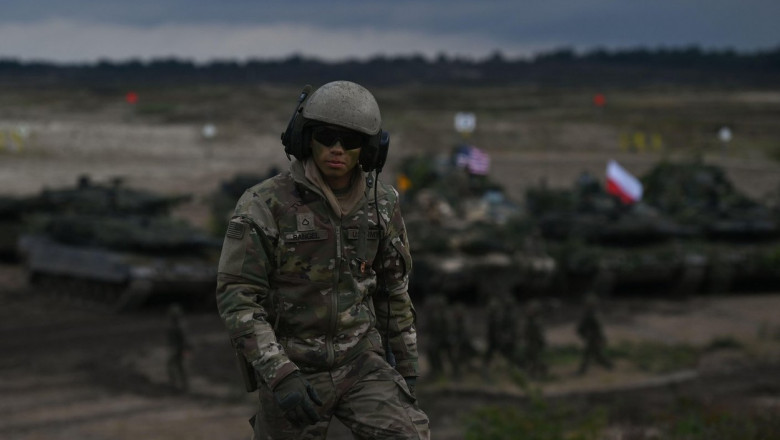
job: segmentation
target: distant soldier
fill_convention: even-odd
[[[519,365],[518,353],[517,352],[519,337],[517,329],[518,320],[516,304],[509,294],[493,297],[488,304],[487,311],[487,348],[484,357],[485,368],[488,367],[496,353],[502,356],[512,364]]]
[[[595,295],[589,293],[585,300],[585,308],[582,316],[577,326],[577,333],[583,341],[585,345],[578,373],[583,374],[587,371],[591,358],[609,370],[612,368],[612,362],[606,357],[605,350],[607,344],[605,335],[599,318],[597,312],[597,299]]]
[[[450,310],[451,316],[450,320],[452,332],[450,332],[451,338],[450,342],[451,348],[451,358],[454,376],[459,377],[462,371],[470,366],[472,359],[476,358],[478,353],[471,338],[472,334],[467,323],[468,321],[464,305],[460,303],[455,303]]]
[[[435,292],[426,302],[425,322],[427,329],[427,353],[433,375],[442,375],[445,371],[445,362],[451,362],[453,358],[452,345],[452,325],[448,301],[444,295]]]
[[[546,340],[540,320],[542,311],[541,304],[537,301],[532,301],[527,305],[523,335],[524,347],[523,364],[531,377],[539,378],[544,377],[547,373],[547,366],[544,357],[544,352],[546,348]]]
[[[167,368],[169,383],[174,389],[184,392],[188,391],[189,387],[188,377],[184,362],[185,358],[191,349],[184,323],[182,308],[177,304],[172,304],[168,311],[169,322],[167,331],[169,354],[167,364]]]

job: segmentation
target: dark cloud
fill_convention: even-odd
[[[280,51],[307,52],[306,41],[294,34],[300,28],[309,38],[322,39],[311,43],[317,50],[308,50],[324,57],[345,55],[339,46],[348,34],[369,36],[368,42],[377,46],[376,52],[436,52],[432,45],[439,44],[441,52],[472,54],[500,50],[508,54],[519,54],[541,48],[568,46],[579,49],[697,45],[706,48],[762,49],[780,45],[780,35],[776,21],[780,14],[780,0],[658,0],[641,2],[620,0],[484,0],[429,0],[425,1],[397,0],[295,0],[227,0],[207,2],[186,0],[27,0],[0,4],[0,33],[5,39],[35,31],[47,33],[52,38],[67,38],[71,28],[83,42],[99,37],[109,39],[94,46],[106,46],[120,34],[127,38],[151,41],[138,33],[156,32],[163,43],[183,28],[188,39],[199,26],[206,32],[214,32],[214,46],[237,43],[241,48],[223,46],[225,57],[250,52],[240,34],[255,36],[283,28],[292,33],[280,32],[274,43]],[[0,41],[0,56],[31,50],[47,57],[46,44],[64,44],[41,40],[32,45],[28,42]],[[209,57],[218,56],[195,48],[187,49],[185,41],[177,41],[169,51],[185,51],[187,56]],[[146,43],[116,40],[116,44],[141,54]],[[364,56],[372,51],[366,44],[354,48],[356,56]],[[193,44],[205,44],[205,38],[194,39]],[[392,51],[390,44],[408,44]],[[149,47],[159,52],[165,48]]]

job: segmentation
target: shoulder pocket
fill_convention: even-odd
[[[404,244],[402,240],[398,237],[394,237],[391,242],[392,245],[396,250],[401,257],[403,261],[403,265],[404,269],[403,275],[405,276],[410,273],[411,269],[411,255],[409,250]]]
[[[251,240],[249,232],[249,225],[240,219],[232,219],[229,223],[223,245],[219,262],[218,272],[238,276],[242,275],[242,270],[246,254],[246,250]]]

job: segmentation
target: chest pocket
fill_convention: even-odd
[[[300,211],[293,211],[278,218],[279,238],[276,257],[277,263],[277,274],[285,278],[300,279],[317,282],[328,282],[332,277],[332,272],[335,260],[335,243],[334,232],[331,224],[307,209]]]
[[[360,227],[350,227],[345,230],[345,255],[349,260],[353,273],[359,277],[370,275],[372,265],[378,252],[379,240],[382,234],[382,230],[377,227],[370,225],[367,230],[366,239],[364,243],[365,250],[361,251]]]

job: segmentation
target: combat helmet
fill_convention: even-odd
[[[281,137],[286,153],[301,161],[310,155],[311,128],[323,124],[340,126],[366,135],[366,145],[361,150],[359,162],[364,171],[371,171],[382,167],[386,158],[389,136],[381,128],[381,116],[379,107],[373,95],[361,85],[348,81],[336,81],[325,84],[311,93],[311,86],[307,85],[301,93],[294,113]]]

